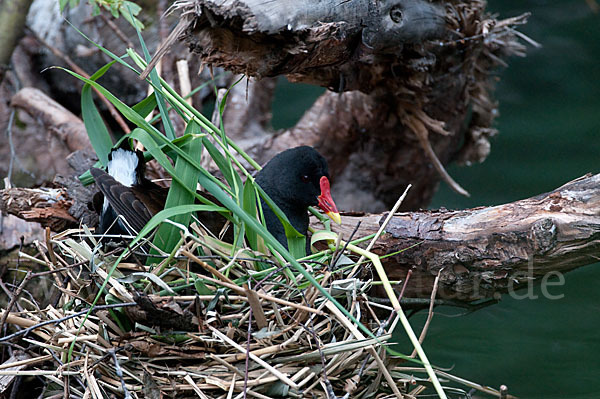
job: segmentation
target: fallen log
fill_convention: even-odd
[[[68,211],[72,204],[65,190],[53,188],[10,188],[0,190],[0,211],[6,213],[14,215],[29,222],[37,222],[45,227],[49,227],[54,231],[61,231],[68,227],[76,226],[78,222]]]
[[[412,196],[402,203],[401,211],[415,210],[427,206],[442,179],[458,193],[469,195],[443,168],[452,161],[468,164],[484,161],[490,151],[489,138],[497,133],[492,124],[498,110],[492,94],[495,82],[492,78],[508,56],[524,54],[525,37],[514,29],[527,21],[527,14],[511,18],[499,19],[487,12],[485,2],[473,0],[448,1],[396,0],[382,2],[363,0],[337,2],[332,0],[300,3],[284,0],[274,3],[261,0],[185,0],[177,3],[176,9],[181,15],[180,24],[172,36],[180,35],[203,64],[222,68],[259,79],[286,75],[288,80],[329,88],[307,111],[297,125],[282,132],[273,132],[265,118],[269,109],[255,112],[257,104],[248,98],[253,95],[263,99],[262,108],[270,106],[274,83],[258,81],[248,92],[242,84],[228,98],[232,108],[226,108],[224,119],[227,134],[235,140],[246,141],[243,146],[260,163],[265,162],[280,150],[300,144],[312,145],[327,157],[333,182],[332,191],[342,208],[371,212],[382,212],[391,207],[407,184],[413,184]]]
[[[503,205],[455,211],[444,210],[402,213],[395,214],[372,250],[382,257],[383,264],[390,280],[404,281],[409,270],[412,274],[406,287],[405,297],[426,298],[430,296],[435,277],[440,273],[438,298],[470,302],[487,298],[494,298],[502,293],[520,288],[528,283],[566,272],[575,268],[597,262],[600,243],[600,174],[582,176],[549,193]],[[22,189],[0,190],[0,209],[28,220],[34,220],[52,228],[78,223],[68,212],[68,205],[85,207],[60,190]],[[358,216],[344,215],[342,226],[333,228],[345,238],[350,236],[357,223],[361,222],[356,237],[369,235],[377,232],[386,214],[369,214]]]
[[[600,174],[583,176],[548,193],[503,205],[455,211],[441,210],[395,214],[385,229],[386,233],[377,241],[372,251],[382,256],[394,254],[381,260],[390,280],[405,280],[408,270],[413,270],[404,294],[408,297],[426,298],[430,295],[435,277],[441,272],[437,298],[471,301],[487,298],[498,298],[499,294],[513,291],[533,282],[542,281],[579,267],[597,262],[600,248]],[[382,215],[368,215],[360,217],[344,217],[344,225],[337,231],[348,238],[357,222],[361,222],[358,237],[376,232],[383,219]]]

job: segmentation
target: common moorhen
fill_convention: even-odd
[[[144,175],[145,164],[141,152],[134,152],[120,148],[112,151],[107,165],[108,173],[98,168],[91,168],[91,173],[104,197],[100,210],[99,199],[94,200],[100,213],[99,234],[131,234],[140,231],[155,214],[164,208],[167,190],[146,179]],[[313,147],[301,146],[283,151],[270,160],[256,176],[256,182],[286,215],[293,227],[302,234],[306,235],[309,222],[308,207],[317,205],[336,222],[340,223],[341,219],[330,193],[330,188],[327,162]],[[261,202],[267,228],[279,242],[287,248],[287,240],[282,224],[262,199]],[[126,222],[119,220],[115,223],[116,215],[122,215]]]
[[[96,195],[93,200],[95,209],[100,213],[98,234],[137,234],[156,213],[163,209],[167,194],[167,190],[148,180],[145,176],[145,164],[143,156],[140,151],[133,152],[122,148],[111,150],[107,167],[107,172],[97,168],[91,168],[90,171],[102,195]],[[115,222],[117,215],[121,215],[126,222],[119,219]]]
[[[306,235],[309,223],[308,207],[317,205],[333,220],[337,223],[341,223],[340,216],[330,193],[328,166],[325,158],[313,148],[308,146],[301,146],[283,151],[270,160],[256,176],[256,181],[285,214],[292,225],[299,233]],[[261,201],[267,229],[279,242],[287,248],[287,240],[283,225],[262,199]]]

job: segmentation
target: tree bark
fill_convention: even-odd
[[[55,231],[61,231],[68,227],[75,227],[79,222],[68,213],[71,202],[65,191],[60,189],[51,189],[41,188],[37,189],[17,188],[6,189],[0,190],[0,212],[11,214],[30,222],[37,222],[45,227],[49,227]]]
[[[382,257],[383,265],[390,280],[405,281],[408,270],[413,270],[405,291],[405,297],[430,298],[435,277],[440,273],[437,297],[468,302],[488,298],[494,298],[499,294],[541,279],[550,273],[563,273],[578,267],[596,262],[600,243],[600,174],[585,176],[570,182],[549,193],[503,205],[456,211],[446,210],[395,214],[372,250]],[[68,214],[70,204],[84,208],[79,198],[70,198],[63,190],[45,191],[37,189],[0,189],[0,210],[59,229],[79,223]],[[343,226],[333,228],[346,239],[351,235],[357,223],[362,222],[356,234],[361,237],[376,233],[386,214],[369,214],[360,216],[343,215]]]
[[[445,210],[395,214],[385,229],[385,233],[371,250],[381,256],[397,253],[381,260],[389,279],[405,281],[408,270],[413,270],[405,292],[406,297],[426,297],[430,295],[435,277],[440,272],[438,298],[466,301],[497,297],[501,293],[520,288],[529,283],[535,283],[551,273],[563,273],[581,266],[597,262],[600,248],[600,173],[574,180],[551,192],[500,206],[475,208],[461,211],[449,211]],[[343,217],[344,223],[338,231],[347,239],[358,221],[362,223],[356,236],[364,236],[376,232],[386,215],[367,215],[359,217]]]
[[[291,81],[322,85],[330,90],[319,98],[296,126],[274,135],[267,125],[245,119],[254,132],[251,153],[262,163],[281,149],[301,144],[313,145],[327,157],[332,170],[333,194],[342,209],[379,212],[390,208],[408,183],[414,184],[413,196],[401,205],[404,210],[417,209],[428,204],[442,178],[458,192],[467,193],[444,171],[444,165],[452,161],[471,163],[484,161],[490,149],[488,138],[496,133],[491,124],[497,112],[491,93],[493,87],[490,76],[509,54],[523,55],[524,50],[513,30],[514,26],[525,23],[526,15],[499,21],[485,12],[485,2],[471,0],[438,2],[419,0],[393,0],[382,2],[359,0],[344,2],[325,1],[300,3],[284,0],[274,3],[261,0],[189,0],[180,11],[191,20],[184,38],[203,63],[224,68],[260,79],[284,75]],[[238,97],[234,113],[262,119],[257,113],[240,111]],[[227,132],[235,139],[244,137],[243,130],[234,127]],[[226,117],[225,128],[234,119]],[[248,108],[256,107],[250,98]],[[256,127],[265,126],[262,134]]]

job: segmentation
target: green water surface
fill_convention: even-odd
[[[461,198],[442,185],[431,207],[464,208],[480,205],[494,205],[524,198],[551,190],[570,180],[589,172],[599,173],[600,166],[600,14],[593,14],[585,1],[519,1],[493,0],[488,7],[506,17],[532,11],[529,24],[519,29],[543,45],[540,49],[529,48],[527,57],[509,59],[510,67],[502,72],[497,92],[501,114],[497,124],[500,134],[493,142],[491,156],[482,164],[467,168],[451,166],[449,173],[472,194],[471,198]],[[435,316],[424,348],[433,362],[443,367],[454,367],[452,373],[495,387],[505,384],[509,387],[509,392],[522,398],[600,399],[600,301],[600,263],[565,274],[565,286],[549,288],[551,295],[565,295],[555,300],[544,298],[536,287],[537,299],[514,299],[506,294],[500,303],[462,317]],[[412,320],[415,326],[423,325],[424,315],[418,315]],[[456,309],[440,309],[440,314],[457,314]]]
[[[501,71],[497,92],[501,114],[496,125],[501,134],[492,140],[492,153],[483,164],[469,167],[450,166],[449,173],[473,195],[469,198],[460,197],[443,184],[430,207],[456,209],[505,203],[546,192],[588,172],[600,173],[600,14],[593,14],[585,0],[491,0],[488,8],[504,18],[531,11],[530,23],[518,29],[543,45],[538,49],[529,46],[527,58],[510,58],[508,69]],[[600,399],[600,299],[600,263],[565,274],[565,285],[550,287],[548,291],[561,299],[546,299],[536,286],[530,299],[516,299],[506,294],[500,303],[466,315],[456,308],[437,308],[424,347],[431,361],[440,367],[453,368],[450,373],[497,388],[502,384],[507,385],[510,393],[521,398]],[[323,89],[310,86],[285,83],[278,88],[273,124],[277,128],[292,126]],[[417,314],[411,320],[418,332],[425,319],[425,314]],[[406,339],[399,333],[400,346],[410,351]],[[289,108],[279,110],[280,104]]]

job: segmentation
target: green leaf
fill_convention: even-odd
[[[59,8],[61,13],[63,12],[69,0],[59,0]]]
[[[156,214],[151,219],[134,240],[131,245],[135,245],[140,239],[144,237],[160,224],[167,219],[172,220],[171,218],[178,215],[194,212],[209,211],[223,211],[224,209],[216,205],[199,205],[196,204],[192,205],[186,205],[178,206],[163,210]]]
[[[157,105],[155,93],[154,92],[133,106],[132,109],[136,111],[138,114],[144,118],[148,115],[155,109]]]
[[[270,198],[258,184],[254,184],[260,196],[274,213],[283,225],[288,243],[288,251],[297,259],[306,256],[306,237],[300,233],[292,226],[287,217],[283,212]]]
[[[219,288],[216,292],[214,297],[213,298],[209,303],[207,306],[207,311],[211,311],[215,309],[219,302],[221,296],[224,296],[226,302],[229,302],[227,292],[225,288]]]
[[[249,178],[245,183],[243,188],[242,205],[243,210],[251,216],[256,217],[257,211],[256,194],[256,190]],[[251,248],[255,250],[259,250],[258,245],[258,237],[256,231],[249,229],[245,229],[245,233],[249,244]]]
[[[172,140],[176,137],[172,123],[169,116],[164,98],[161,92],[161,84],[156,68],[154,68],[150,73],[150,79],[156,91],[154,91],[164,128],[166,137]],[[137,33],[143,52],[145,60],[149,63],[152,60],[141,33],[140,28],[133,23]],[[131,8],[128,3],[126,7],[127,11],[123,16],[131,18],[130,23],[132,23],[134,19]]]
[[[225,179],[228,183],[230,187],[234,187],[236,181],[241,187],[241,180],[238,174],[233,171],[230,163],[223,155],[214,145],[207,137],[203,137],[202,141],[209,154],[223,175]]]
[[[146,131],[140,128],[135,128],[129,135],[129,137],[140,141],[152,156],[173,178],[173,182],[177,182],[194,196],[202,203],[215,207],[211,210],[217,211],[227,218],[229,213],[228,210],[215,204],[211,201],[198,194],[195,189],[191,190],[183,183],[175,173],[175,171],[165,154]],[[167,140],[165,147],[179,152],[179,156],[185,159],[203,174],[206,174],[211,177],[213,177],[202,168],[199,165],[196,161],[191,159],[187,154]],[[182,143],[188,143],[187,139],[186,141],[182,141]],[[164,136],[160,135],[159,137],[164,139]]]
[[[112,3],[109,8],[112,15],[115,19],[119,17],[119,8],[117,4],[116,3]]]
[[[108,156],[113,144],[112,139],[94,102],[92,95],[92,88],[90,84],[85,84],[82,90],[81,98],[82,118],[90,141],[102,165],[106,167],[108,160]],[[94,81],[103,76],[106,72],[116,61],[111,61],[100,69],[89,78]]]
[[[122,7],[121,9],[121,14],[126,21],[130,23],[133,27],[137,29],[142,30],[145,28],[144,24],[138,19],[130,15],[126,10],[124,13]]]
[[[200,171],[181,157],[178,157],[175,163],[175,173],[179,178],[185,187],[183,187],[178,181],[173,181],[168,193],[165,205],[165,209],[177,206],[193,204],[195,200],[195,196],[189,192],[195,191]],[[170,224],[163,224],[159,229],[156,236],[153,241],[154,245],[169,253],[173,250],[179,241],[179,235],[176,227]],[[184,144],[182,150],[191,155],[199,161],[202,150],[202,140],[196,139]],[[178,215],[171,220],[188,227],[191,217],[191,213]],[[186,129],[186,133],[191,134],[200,133],[200,126],[191,120]]]
[[[124,9],[128,9],[131,13],[132,15],[136,16],[141,12],[142,8],[142,7],[135,3],[131,1],[126,0],[122,2],[121,8]]]
[[[136,16],[141,12],[142,8],[137,4],[133,2],[125,0],[122,3],[119,9],[124,18],[135,28],[139,31],[144,29],[144,25]]]
[[[197,278],[194,281],[194,286],[198,295],[212,295],[213,291],[207,287],[205,283],[201,280]]]

